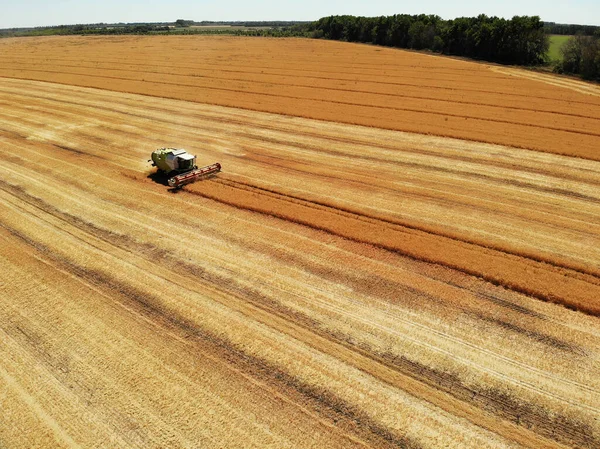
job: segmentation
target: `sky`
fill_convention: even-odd
[[[178,19],[217,21],[316,20],[324,16],[348,14],[359,16],[375,16],[399,14],[436,14],[445,19],[483,14],[508,18],[518,15],[539,15],[542,20],[551,22],[596,25],[600,25],[600,0],[491,0],[419,0],[415,1],[387,0],[308,0],[296,1],[274,0],[222,0],[218,1],[194,0],[0,0],[0,28],[44,26],[70,24],[136,22],[173,22]]]

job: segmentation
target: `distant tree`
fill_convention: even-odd
[[[600,28],[600,27],[587,25],[565,24],[559,24],[552,22],[544,22],[544,30],[546,34],[569,35],[575,35],[580,34],[590,36],[594,35]]]
[[[571,38],[565,43],[561,49],[563,60],[561,64],[558,68],[558,71],[566,73],[579,74],[585,79],[594,80],[600,80],[600,35],[587,36],[579,34]]]
[[[395,47],[405,48],[409,48],[410,35],[409,33],[411,25],[413,21],[412,17],[408,15],[394,15],[392,18],[388,32],[388,44]]]
[[[390,26],[390,21],[388,17],[382,16],[374,19],[374,25],[372,29],[372,43],[379,45],[388,45],[388,33]]]
[[[192,20],[177,19],[175,22],[175,26],[178,27],[189,27],[195,22]]]
[[[128,27],[128,32],[130,32],[138,34],[145,34],[152,30],[152,26],[145,24],[139,24],[141,25],[136,25],[132,27]]]

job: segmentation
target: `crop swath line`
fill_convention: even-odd
[[[313,79],[320,79],[336,81],[346,81],[350,82],[355,81],[366,83],[397,86],[400,87],[416,87],[425,88],[433,90],[456,91],[457,87],[448,87],[440,86],[439,79],[435,78],[424,78],[435,82],[428,84],[417,84],[402,82],[392,82],[375,79],[342,78],[326,77],[320,77],[312,75],[303,76],[293,74],[298,71],[305,71],[312,74],[322,72],[318,70],[296,69],[290,73],[281,73],[258,71],[224,69],[221,67],[238,67],[234,65],[219,64],[219,65],[208,73],[222,72],[274,76],[295,77]],[[531,99],[532,95],[521,94],[510,92],[506,92],[499,90],[479,89],[471,87],[473,83],[470,82],[460,87],[460,91],[481,93],[497,95],[504,97],[514,97],[527,99]],[[570,104],[579,104],[589,106],[600,106],[600,103],[596,103],[570,99],[566,100],[560,97],[550,97],[535,95],[536,99],[550,100],[555,103],[560,103],[567,107]],[[171,69],[176,68],[194,70],[198,69],[202,70],[206,70],[206,65],[193,66],[161,65],[153,64],[153,66],[164,67]],[[101,63],[110,65],[117,64],[121,64],[121,61],[131,63],[131,59],[115,60],[102,59]],[[404,80],[413,78],[419,81],[423,81],[424,77],[411,77],[404,74],[396,76],[400,79]],[[57,58],[52,60],[60,61],[75,62],[80,60],[61,59]],[[134,67],[144,68],[148,66],[148,61],[144,61],[144,63]],[[321,73],[330,73],[339,75],[339,71],[323,72]],[[263,66],[267,71],[273,67]],[[558,110],[564,110],[564,107],[559,107]],[[30,63],[30,59],[23,58],[25,60]],[[385,80],[394,76],[389,77],[386,75]],[[12,56],[10,57],[15,59],[18,57]],[[283,70],[281,67],[275,68]]]
[[[154,71],[133,68],[129,69],[106,67],[102,67],[101,70],[118,72],[120,73],[127,72],[139,74],[152,74],[174,76],[192,79],[199,78],[203,79],[235,81],[252,84],[262,84],[268,86],[273,86],[305,88],[309,88],[327,91],[369,94],[376,96],[388,97],[400,99],[426,100],[444,103],[458,104],[480,106],[504,110],[509,110],[533,112],[539,112],[561,116],[584,118],[592,120],[600,120],[600,112],[598,116],[584,115],[579,113],[567,112],[557,109],[553,110],[547,109],[539,109],[499,104],[477,102],[428,96],[424,96],[408,95],[400,93],[381,92],[371,90],[353,89],[325,86],[314,86],[310,84],[302,84],[257,80],[251,80],[244,78],[225,78],[217,76],[190,74],[180,73],[182,72]],[[99,68],[96,66],[74,65],[63,65],[53,64],[52,67],[60,67],[82,69],[93,69],[97,72]],[[466,117],[463,115],[453,115],[457,117]],[[332,79],[332,81],[343,81],[338,79]],[[32,63],[31,66],[38,66]],[[444,114],[452,117],[451,114]],[[59,73],[68,73],[66,72],[56,72]],[[335,100],[326,100],[333,102]]]
[[[563,132],[576,135],[587,135],[595,137],[600,137],[600,132],[582,131],[575,131],[568,128],[554,127],[528,123],[488,118],[476,116],[458,114],[447,112],[433,112],[423,109],[406,108],[350,102],[335,100],[327,100],[319,98],[315,98],[286,95],[226,88],[210,86],[202,86],[195,84],[177,83],[162,81],[149,81],[132,78],[110,76],[89,74],[81,74],[79,76],[102,79],[111,79],[125,81],[134,81],[148,84],[169,85],[183,87],[193,87],[216,91],[228,92],[240,94],[247,94],[263,96],[275,98],[285,98],[304,101],[351,106],[357,106],[367,108],[407,112],[413,112],[444,117],[450,117],[475,120],[480,121],[507,124]],[[46,70],[40,70],[30,69],[30,71],[35,72],[57,74],[64,74],[63,72]],[[14,79],[30,79],[23,77],[14,77]]]
[[[234,197],[225,197],[223,193],[208,188],[209,184],[217,184],[234,189],[239,192],[252,189],[227,186],[222,183],[216,183],[211,181],[190,192],[234,207],[264,214],[333,234],[358,242],[401,254],[412,259],[442,265],[469,275],[478,276],[490,282],[547,302],[557,302],[595,316],[600,313],[600,307],[587,290],[584,294],[583,285],[588,290],[596,286],[579,278],[576,271],[536,261],[526,258],[431,234],[397,225],[395,230],[391,225],[364,217],[361,219],[345,212],[333,209],[330,213],[338,216],[340,220],[332,223],[331,218],[315,220],[304,218],[302,211],[280,210],[271,210],[267,204],[258,205],[253,199],[242,196]],[[444,250],[444,254],[434,253],[427,249],[429,239],[446,239],[447,244],[453,246]],[[291,202],[301,208],[325,211],[325,207],[307,204],[295,200]],[[488,261],[479,260],[479,266],[466,262],[474,257],[480,258],[485,251]],[[387,227],[391,235],[380,234],[372,226]],[[530,267],[534,272],[527,275],[526,279],[520,280],[526,267]],[[344,229],[342,223],[347,221],[353,231]],[[548,282],[552,282],[554,288],[551,294],[548,290]],[[504,265],[508,258],[512,259],[512,265]],[[520,275],[508,274],[514,270],[519,271]],[[274,200],[289,202],[283,197]],[[363,236],[374,234],[374,238],[370,239]],[[451,261],[446,252],[454,254]],[[574,273],[572,277],[565,277],[569,272]],[[553,284],[560,278],[562,283]],[[548,277],[547,281],[541,280]],[[462,252],[462,256],[457,255]]]
[[[418,162],[405,162],[398,160],[392,160],[366,156],[356,156],[356,159],[377,162],[402,167],[408,167],[420,169],[424,171],[455,174],[465,179],[480,179],[490,183],[513,186],[523,188],[529,193],[533,192],[548,193],[584,201],[591,203],[596,203],[600,204],[600,197],[591,196],[583,193],[574,192],[563,188],[544,186],[516,179],[506,179],[499,175],[496,176],[464,170],[459,170]],[[258,162],[263,158],[282,161],[282,164],[274,164],[284,168],[309,174],[315,172],[308,168],[304,170],[298,167],[292,169],[284,164],[289,161],[289,157],[281,157],[268,154],[263,156],[245,156]],[[313,150],[316,152],[330,154],[334,156],[346,156],[344,153],[333,150],[328,150],[317,147],[312,147],[295,144],[293,148]],[[280,144],[286,144],[285,140],[270,139],[268,140],[257,135],[256,140],[265,140]],[[325,174],[320,175],[334,179],[347,179],[340,176]],[[599,183],[593,182],[589,182],[590,185],[599,185]],[[349,171],[351,177],[357,174]],[[398,192],[394,189],[388,188],[389,191]],[[356,183],[366,184],[353,179]],[[559,178],[561,181],[567,178]],[[479,165],[481,162],[475,161]]]
[[[409,147],[403,148],[378,142],[377,148],[395,151],[400,151],[407,154],[423,155],[452,160],[513,170],[556,178],[560,176],[560,181],[576,181],[600,187],[600,178],[593,180],[575,173],[568,173],[553,171],[541,167],[517,166],[513,164],[492,159],[470,157]],[[331,154],[332,156],[347,157],[348,154],[328,147],[324,148],[319,145],[296,142],[292,143],[287,140],[259,135],[252,137],[245,133],[238,133],[239,137],[253,138],[257,141],[264,141],[280,145],[284,145],[315,152]],[[305,136],[310,138],[345,144],[366,146],[373,145],[369,142],[350,138],[330,136],[308,131],[297,130],[286,132],[291,135]],[[353,159],[372,161],[387,164],[408,166],[409,163],[404,163],[400,160],[359,154],[352,154]],[[282,132],[280,127],[263,124],[253,124],[253,127],[261,129]],[[201,116],[208,121],[219,122],[225,122],[210,115],[197,115]],[[243,120],[226,119],[226,123],[247,124]],[[467,171],[459,171],[454,171],[468,176],[473,173]],[[421,165],[436,170],[435,165]],[[501,180],[500,176],[493,178],[489,178]]]
[[[269,86],[273,86],[305,88],[309,88],[328,91],[369,94],[400,99],[405,98],[420,100],[426,100],[444,103],[472,105],[481,106],[499,109],[506,109],[519,111],[540,112],[562,116],[569,116],[594,120],[600,120],[600,117],[597,117],[570,112],[566,112],[559,110],[548,110],[489,103],[485,103],[435,97],[407,95],[396,93],[383,92],[355,89],[348,89],[324,86],[313,86],[306,84],[285,83],[272,81],[252,80],[241,78],[225,78],[230,81],[235,81],[253,84],[263,84]],[[204,79],[223,80],[221,77],[190,74],[184,74],[176,72],[163,72],[138,69],[130,69],[103,67],[102,70],[122,73],[129,72],[143,74],[154,74],[174,76],[193,79],[198,78]],[[98,70],[98,66],[72,65],[74,66],[64,65],[59,67],[75,68],[80,69],[91,69]],[[444,115],[457,117],[482,118],[478,116],[474,116],[456,115],[443,113]],[[289,98],[305,98],[309,100],[316,100],[315,98],[305,97],[296,97],[286,96]],[[133,80],[134,78],[117,77],[117,79],[129,80]],[[342,104],[353,104],[365,106],[367,104],[355,103],[346,103],[342,102]],[[186,84],[164,82],[165,84],[182,85]],[[68,72],[49,71],[47,73],[66,73]],[[335,103],[339,101],[333,100],[322,100]],[[411,109],[405,108],[399,108],[402,110],[411,111]],[[563,130],[565,129],[548,127],[548,129],[556,129]],[[203,84],[202,88],[212,88]],[[39,71],[35,69],[26,69],[30,71]],[[508,123],[527,123],[525,122],[509,122]],[[426,109],[414,110],[424,112]],[[84,77],[90,74],[81,73]],[[260,94],[259,92],[251,91],[251,93]],[[111,77],[107,75],[93,75],[100,76]],[[149,80],[142,80],[148,82],[154,82]],[[57,63],[52,66],[57,67]],[[541,125],[531,125],[542,127]]]
[[[411,65],[407,65],[397,69],[388,66],[385,71],[386,76],[401,78],[407,77],[419,80],[423,79],[439,81],[439,78],[433,78],[407,75],[406,69],[410,69],[414,72],[420,72],[429,74],[433,68],[438,73],[449,75],[451,79],[455,79],[469,84],[465,79],[473,78],[478,79],[484,78],[492,80],[510,80],[508,76],[503,74],[499,75],[487,70],[480,70],[475,76],[472,69],[455,69],[459,73],[455,73],[449,67],[423,67]],[[293,71],[312,73],[338,73],[342,71],[360,75],[369,75],[381,77],[381,70],[371,68],[375,62],[358,63],[366,67],[356,67],[357,63],[344,65],[337,64],[319,63],[316,70],[301,68],[315,62],[311,59],[301,59],[295,58],[293,62],[302,66]],[[117,64],[135,64],[141,67],[146,66],[150,63],[154,65],[167,66],[164,61],[170,54],[163,57],[152,54],[155,59],[115,58],[103,58],[96,61],[105,61]],[[185,67],[200,68],[213,67],[217,69],[222,66],[233,67],[238,66],[227,61],[213,59],[197,65],[189,64],[185,66],[175,65],[169,67]],[[42,61],[51,60],[78,61],[73,59],[56,57],[48,58],[53,55],[51,53],[37,55]],[[272,61],[267,58],[265,65],[260,64],[260,68],[286,70],[286,65],[268,65]],[[31,55],[27,58],[21,56],[21,60],[31,61]],[[18,59],[18,56],[10,55],[11,58]],[[329,67],[334,70],[322,70]],[[253,59],[255,63],[261,59]],[[93,60],[90,55],[88,60]],[[330,54],[326,57],[330,60]]]
[[[476,245],[482,248],[490,249],[508,255],[515,256],[567,270],[564,274],[584,281],[600,285],[600,278],[599,273],[583,266],[575,266],[553,259],[541,257],[535,254],[507,250],[506,248],[484,242],[480,240],[466,238],[462,235],[457,233],[449,233],[437,228],[424,226],[408,221],[398,220],[379,214],[370,214],[364,211],[340,206],[324,200],[308,199],[280,191],[256,185],[252,183],[239,181],[226,177],[221,177],[210,181],[239,188],[260,191],[279,199],[287,199],[294,203],[301,204],[307,207],[324,208],[346,214],[350,214],[357,219],[369,221],[373,220],[377,222],[423,232],[430,235],[443,237],[458,242]],[[588,276],[592,278],[582,278],[578,275]]]
[[[492,213],[498,213],[499,204],[510,210],[506,215],[519,218],[530,223],[536,223],[548,226],[553,226],[557,229],[563,229],[563,225],[553,224],[546,219],[558,216],[550,212],[542,211],[537,212],[547,218],[532,218],[531,215],[509,203],[500,203],[495,200],[486,200],[484,196],[476,201],[472,201],[472,195],[462,194],[456,194],[450,197],[444,189],[448,185],[442,182],[431,181],[431,185],[439,182],[440,186],[436,189],[419,186],[404,187],[401,182],[395,182],[393,186],[400,185],[400,187],[387,187],[387,184],[377,185],[378,191],[384,191],[390,194],[409,196],[413,198],[425,199],[448,206],[461,206],[476,211],[488,211]],[[372,215],[367,214],[364,209],[355,209],[345,208],[350,212],[375,218],[408,227],[421,230],[443,236],[512,254],[523,256],[542,262],[546,262],[595,276],[599,273],[589,272],[588,266],[564,265],[552,259],[544,259],[534,253],[518,252],[471,237],[467,238],[458,232],[452,233],[436,227],[428,227],[406,218],[402,221],[397,219],[395,220],[384,214]],[[299,166],[289,167],[289,158],[269,155],[257,157],[247,155],[244,157],[262,165],[267,169],[274,166],[279,167],[287,172],[293,172],[308,176],[317,174],[322,178],[342,181],[346,183],[368,187],[373,187],[374,183],[361,180],[353,171],[344,172],[348,177],[334,175],[329,172],[323,172],[317,171],[306,164],[306,168]],[[576,233],[582,237],[590,237],[595,235],[586,229],[576,228],[569,228],[571,232]],[[320,202],[317,195],[307,191],[303,191],[315,199],[310,201],[330,207],[336,207],[330,202]],[[588,222],[572,218],[567,211],[561,217],[583,225]],[[252,184],[252,186],[283,194],[279,190],[275,191]],[[225,178],[233,182],[238,182],[224,175],[220,179]],[[538,202],[528,201],[533,206],[539,206]],[[482,202],[490,204],[482,206]],[[368,174],[363,177],[368,179]],[[305,200],[306,198],[296,197]]]

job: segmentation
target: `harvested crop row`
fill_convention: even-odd
[[[600,146],[600,97],[569,89],[565,81],[560,87],[546,85],[542,76],[539,81],[491,70],[489,66],[393,50],[296,39],[288,40],[201,37],[151,37],[125,38],[131,45],[126,47],[110,38],[64,38],[17,40],[2,42],[3,54],[0,76],[43,80],[130,92],[335,121],[502,144],[599,160],[596,149]],[[83,47],[86,55],[78,57]],[[385,67],[382,73],[377,67]]]
[[[402,94],[382,93],[370,91],[360,91],[355,89],[323,88],[316,83],[297,85],[286,83],[276,83],[266,78],[260,81],[253,81],[247,78],[230,79],[219,77],[207,78],[201,75],[192,75],[194,79],[182,74],[170,74],[158,72],[149,73],[135,69],[129,70],[119,69],[118,74],[95,67],[84,68],[53,65],[53,70],[40,70],[36,67],[30,68],[23,63],[18,70],[33,73],[41,72],[51,78],[68,71],[70,76],[80,75],[84,79],[88,77],[107,79],[112,79],[120,83],[159,83],[166,86],[185,87],[196,90],[211,90],[206,99],[208,103],[217,103],[213,96],[243,93],[273,97],[280,99],[308,101],[310,105],[317,102],[325,102],[334,106],[372,107],[402,113],[421,113],[426,111],[430,114],[441,116],[446,120],[454,120],[458,119],[488,122],[493,126],[503,125],[538,128],[554,132],[574,133],[599,138],[600,134],[600,118],[590,117],[575,112],[567,113],[532,109],[530,104],[525,110],[519,108],[476,103],[472,101],[457,102],[451,98],[442,100],[427,98],[423,96],[409,96]],[[457,110],[457,103],[469,108],[462,111]],[[247,87],[249,82],[254,82],[251,91]],[[224,100],[231,106],[236,106],[229,100]],[[17,77],[16,73],[5,75]],[[93,69],[92,75],[89,69]]]
[[[52,72],[89,73],[89,69],[93,69],[95,75],[109,76],[116,73],[120,73],[130,78],[140,74],[139,80],[148,81],[148,77],[157,75],[179,77],[189,82],[210,81],[216,84],[225,81],[253,83],[270,86],[284,86],[298,88],[306,87],[326,90],[364,94],[384,95],[411,100],[429,100],[443,102],[449,102],[509,109],[517,111],[546,112],[556,113],[560,104],[560,115],[588,118],[595,118],[587,115],[581,106],[588,104],[584,102],[577,103],[557,98],[535,98],[521,94],[510,94],[497,89],[486,91],[466,87],[460,90],[456,89],[457,80],[446,80],[447,86],[441,85],[440,80],[432,79],[430,85],[410,84],[405,76],[394,83],[392,75],[380,80],[362,80],[365,90],[361,90],[355,86],[357,80],[351,75],[339,74],[339,78],[321,75],[319,73],[299,75],[291,70],[278,72],[277,68],[269,68],[269,75],[258,70],[250,71],[241,67],[222,68],[223,66],[208,68],[204,66],[193,67],[168,64],[141,67],[124,61],[105,61],[88,66],[78,61],[53,59]],[[5,57],[6,64],[29,70],[37,70],[36,63],[30,63],[26,58],[13,58]],[[492,100],[499,94],[511,97],[510,101],[505,100],[500,106]],[[443,90],[443,96],[435,92],[439,90]],[[416,78],[423,82],[423,76]],[[469,97],[464,96],[468,91]]]
[[[190,190],[206,197],[240,208],[263,213],[272,216],[305,225],[362,243],[366,243],[421,260],[439,264],[481,277],[493,283],[548,301],[556,302],[595,315],[600,315],[600,284],[589,282],[566,270],[557,270],[550,266],[466,244],[389,224],[331,208],[315,206],[307,202],[294,200],[279,194],[272,195],[249,186],[221,185],[217,182],[207,182],[192,186]]]
[[[136,135],[152,132],[171,133],[209,142],[207,161],[219,159],[230,168],[223,176],[238,183],[258,172],[266,173],[255,185],[264,188],[256,192],[266,193],[273,186],[288,184],[285,189],[276,188],[278,196],[283,193],[367,218],[395,234],[406,225],[409,233],[432,234],[428,239],[447,249],[426,252],[424,247],[394,243],[382,234],[368,232],[364,235],[338,230],[342,235],[377,244],[432,261],[450,264],[458,247],[467,248],[469,243],[498,250],[497,254],[511,270],[521,271],[504,252],[529,259],[526,278],[517,283],[521,275],[502,274],[490,259],[491,249],[482,251],[477,262],[466,258],[461,269],[542,297],[595,313],[595,291],[598,273],[598,230],[593,221],[600,211],[597,184],[600,180],[600,170],[594,162],[576,162],[569,171],[569,159],[538,155],[529,165],[542,173],[522,171],[520,166],[499,166],[501,150],[508,162],[518,154],[513,150],[494,148],[497,157],[491,158],[474,146],[450,153],[447,145],[435,150],[436,139],[401,138],[395,135],[396,143],[386,133],[364,129],[365,136],[351,136],[343,126],[282,120],[280,124],[246,114],[214,108],[211,114],[203,113],[202,109],[190,104],[183,119],[171,120],[170,115],[183,105],[174,106],[169,115],[144,107],[143,111],[134,106],[139,99],[122,108],[123,121],[139,120],[135,127]],[[88,110],[97,117],[93,122],[72,127],[67,124],[79,120],[80,114],[73,109],[75,102],[60,99],[49,90],[43,97],[15,88],[9,110],[22,116],[21,123],[55,130],[50,133],[42,132],[38,137],[45,139],[68,133],[68,145],[60,144],[65,151],[82,152],[106,159],[106,146],[113,146],[116,125],[112,102],[90,103]],[[232,133],[231,124],[253,123],[254,128],[233,135],[231,145],[225,145],[222,136]],[[286,218],[311,221],[303,214],[287,211]],[[460,211],[462,219],[455,222],[438,219]],[[110,156],[114,162],[119,161],[126,167],[129,159],[126,154]],[[261,211],[268,212],[271,197],[262,195]],[[553,272],[559,277],[550,284],[542,273]],[[578,287],[560,282],[566,274]],[[291,169],[297,181],[287,181]],[[320,178],[326,179],[328,184],[314,183]],[[88,144],[97,141],[97,152]],[[88,140],[85,148],[75,142]],[[397,174],[399,167],[404,171],[400,179]],[[322,227],[318,219],[312,226]],[[365,220],[360,226],[371,226]],[[535,266],[536,274],[528,273]],[[421,154],[417,149],[428,150]]]

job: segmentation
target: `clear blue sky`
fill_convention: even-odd
[[[368,16],[390,15],[399,13],[416,14],[420,13],[435,14],[447,19],[463,16],[475,16],[481,13],[509,18],[515,15],[538,15],[545,21],[582,24],[600,25],[600,0],[498,0],[492,1],[478,0],[420,0],[414,1],[370,0],[308,0],[296,1],[274,0],[227,0],[216,1],[194,0],[0,0],[0,28],[40,26],[83,23],[150,22],[161,22],[174,21],[179,18],[195,20],[224,21],[251,20],[315,20],[323,16],[345,14]]]

